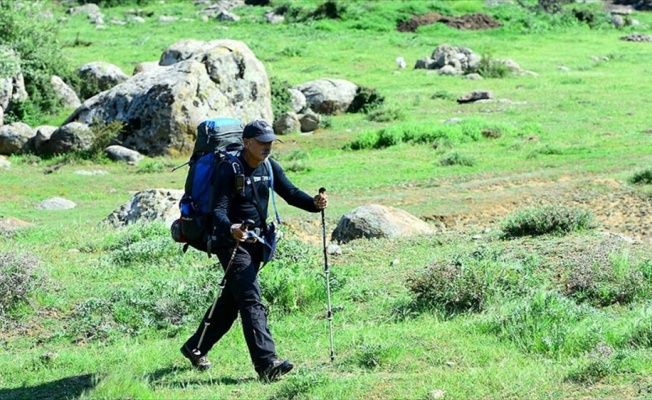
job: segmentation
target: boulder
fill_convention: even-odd
[[[45,154],[45,147],[47,143],[50,139],[52,135],[58,128],[54,126],[43,125],[35,128],[34,131],[37,133],[32,137],[30,138],[30,142],[27,146],[37,154]]]
[[[37,208],[45,210],[66,210],[70,209],[75,208],[77,204],[71,201],[64,198],[58,197],[55,197],[45,200],[38,204]]]
[[[307,110],[304,114],[300,116],[301,132],[310,132],[314,131],[318,129],[321,122],[321,116],[311,110]]]
[[[15,122],[10,124],[1,126],[0,129],[0,154],[9,155],[19,153],[28,150],[28,143],[30,139],[34,134],[31,128],[27,124],[20,122]]]
[[[342,114],[346,112],[356,95],[359,86],[347,80],[339,79],[319,79],[311,81],[293,87],[303,93],[310,108],[319,114],[334,115]]]
[[[114,161],[117,161],[131,163],[137,163],[145,157],[136,151],[129,149],[119,145],[112,145],[107,147],[104,151],[108,158]]]
[[[78,74],[84,84],[84,88],[83,92],[91,94],[91,96],[110,89],[119,84],[126,81],[129,77],[118,67],[112,64],[104,62],[92,62],[83,65],[78,70]]]
[[[0,56],[3,60],[5,74],[0,79],[0,107],[5,112],[10,110],[12,102],[17,102],[25,100],[29,97],[25,87],[24,80],[20,64],[20,60],[14,51],[1,45],[0,47]]]
[[[45,154],[63,154],[74,151],[81,151],[90,149],[93,141],[93,135],[88,125],[80,122],[68,122],[53,132],[50,138],[45,144],[44,148]]]
[[[306,98],[302,92],[293,88],[287,90],[289,90],[291,97],[291,103],[293,111],[297,113],[300,113],[306,109],[307,103]]]
[[[158,61],[152,61],[148,62],[142,62],[137,64],[132,73],[132,75],[136,75],[136,74],[157,69],[160,67]]]
[[[281,114],[274,123],[273,127],[275,133],[280,135],[292,133],[296,133],[300,131],[300,122],[296,113],[292,112],[287,112]]]
[[[339,243],[346,243],[353,240],[363,238],[371,239],[374,238],[394,238],[406,236],[427,235],[435,233],[433,227],[424,221],[402,210],[385,206],[372,204],[359,207],[346,214],[341,218],[332,234],[332,240],[336,240]]]
[[[172,46],[163,53],[160,63],[163,67],[139,73],[120,84],[85,101],[65,122],[79,121],[91,125],[98,121],[105,123],[120,121],[124,126],[118,138],[122,145],[149,156],[167,156],[182,153],[188,153],[192,150],[197,133],[196,129],[200,122],[218,115],[234,117],[246,122],[256,119],[273,121],[270,86],[264,66],[244,43],[229,40],[207,42],[183,41]]]
[[[131,224],[138,222],[150,222],[161,221],[170,226],[173,221],[179,218],[179,211],[178,204],[183,194],[183,190],[163,189],[148,189],[135,194],[132,199],[127,202],[116,209],[103,220],[103,222],[116,227]]]
[[[81,102],[79,98],[73,89],[68,86],[59,76],[53,75],[50,81],[55,93],[55,95],[62,103],[63,107],[68,108],[76,108],[80,106]]]

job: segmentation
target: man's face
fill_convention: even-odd
[[[250,139],[245,139],[245,149],[249,154],[252,160],[260,163],[264,161],[271,153],[273,142],[261,142],[253,138],[248,138]]]

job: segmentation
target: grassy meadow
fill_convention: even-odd
[[[575,182],[578,201],[589,205],[590,194],[611,189],[599,182],[614,181],[648,205],[652,198],[652,126],[646,106],[652,102],[652,93],[645,83],[652,70],[652,43],[619,40],[632,32],[652,34],[652,13],[632,13],[642,25],[617,29],[604,21],[591,27],[569,17],[527,13],[516,5],[486,6],[480,0],[340,1],[341,19],[307,19],[275,25],[264,22],[265,7],[242,7],[230,10],[242,18],[239,22],[202,21],[192,1],[170,0],[139,6],[155,13],[143,24],[111,25],[99,31],[82,15],[68,15],[60,25],[61,50],[75,67],[96,60],[115,64],[129,75],[139,62],[156,61],[167,47],[180,39],[235,39],[246,43],[263,63],[270,78],[293,85],[320,78],[342,78],[384,95],[384,104],[370,112],[325,117],[315,133],[287,135],[273,150],[293,182],[310,194],[326,186],[331,200],[325,216],[329,234],[345,213],[364,204],[379,204],[400,208],[431,222],[433,216],[455,216],[473,212],[500,187],[512,200],[499,205],[512,216],[443,229],[434,235],[397,239],[358,240],[341,245],[342,254],[330,255],[335,360],[330,360],[320,218],[278,202],[285,235],[277,258],[260,273],[261,284],[279,356],[293,360],[297,368],[277,383],[267,385],[257,381],[238,323],[208,355],[215,367],[204,373],[192,370],[178,348],[196,328],[213,298],[222,272],[205,255],[191,250],[184,255],[163,224],[135,225],[116,230],[99,222],[139,191],[154,188],[182,189],[186,170],[170,171],[186,158],[147,158],[134,167],[101,158],[10,156],[12,167],[0,170],[0,216],[28,221],[29,227],[0,233],[0,399],[652,399],[652,268],[650,235],[639,242],[623,240],[601,224],[609,210],[571,207],[557,201],[568,194],[554,190],[545,200],[556,207],[527,210],[515,206],[540,182]],[[472,81],[411,67],[442,43],[465,47],[493,59],[512,59],[530,73]],[[408,34],[394,30],[397,20],[428,12],[456,15],[485,12],[505,24],[494,30],[462,31],[435,23]],[[456,99],[473,90],[492,90],[498,101],[458,105]],[[42,211],[36,205],[55,196],[76,202],[76,208],[63,211]],[[105,21],[124,18],[131,5],[102,9]],[[41,124],[60,125],[72,110],[43,117]],[[287,3],[310,12],[324,2],[306,0]],[[66,15],[64,6],[52,2],[55,18]],[[160,15],[179,16],[177,23],[157,22]],[[599,4],[569,5],[598,12]],[[400,70],[394,60],[400,55],[408,64]],[[647,214],[624,225],[650,221]],[[78,171],[105,171],[91,177]]]

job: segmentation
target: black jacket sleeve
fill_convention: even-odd
[[[290,205],[309,212],[318,212],[320,211],[315,205],[313,201],[313,197],[302,191],[298,188],[288,179],[279,163],[272,159],[270,159],[274,178],[274,191]]]

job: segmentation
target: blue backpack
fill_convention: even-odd
[[[214,172],[222,162],[229,162],[232,166],[236,175],[242,175],[242,166],[236,157],[243,148],[242,133],[243,125],[237,118],[219,117],[203,121],[197,128],[197,137],[191,158],[185,165],[190,165],[184,188],[184,193],[179,203],[180,218],[174,221],[171,227],[172,236],[175,242],[184,243],[183,252],[190,246],[211,255],[212,227],[210,212],[212,207],[213,179]]]
[[[244,179],[243,168],[237,157],[243,148],[242,134],[243,128],[242,124],[238,119],[223,117],[219,117],[202,122],[198,127],[198,133],[191,159],[185,164],[190,165],[184,188],[184,194],[179,202],[180,218],[174,221],[171,227],[172,238],[177,242],[184,244],[183,248],[184,254],[189,246],[207,253],[210,258],[214,249],[213,242],[217,239],[213,232],[212,220],[211,218],[213,185],[219,183],[214,181],[214,173],[224,161],[230,164],[236,177],[235,182],[228,183],[236,185],[236,190],[244,192]],[[270,177],[270,187],[276,218],[280,222],[276,208],[273,187],[273,174],[271,165],[267,159],[265,164]],[[271,249],[269,257],[273,257],[274,249]]]

